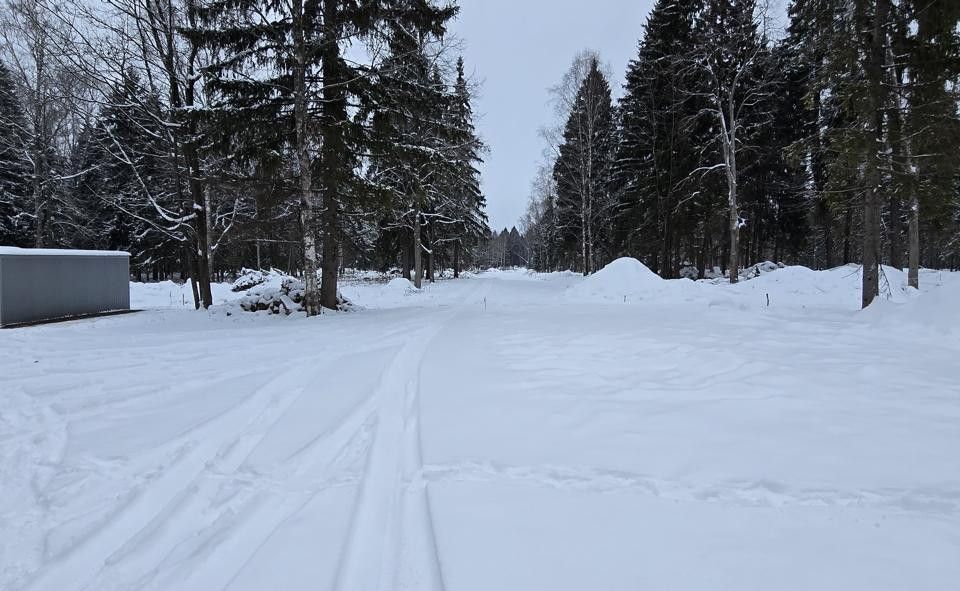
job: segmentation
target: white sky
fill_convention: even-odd
[[[627,63],[635,56],[646,18],[655,0],[460,0],[461,13],[452,30],[463,42],[467,70],[482,85],[474,106],[478,116],[477,127],[490,149],[483,172],[483,182],[492,229],[514,226],[525,210],[531,184],[544,147],[537,130],[553,121],[548,89],[559,81],[577,52],[584,49],[595,49],[609,65],[615,78],[611,83],[615,98],[620,95]],[[785,0],[770,0],[774,13],[784,12]]]
[[[461,14],[453,29],[463,43],[467,68],[482,85],[474,106],[479,118],[477,128],[490,149],[483,172],[483,182],[492,229],[514,226],[524,211],[544,145],[537,131],[553,119],[548,89],[558,83],[577,52],[587,48],[596,50],[610,66],[616,79],[611,82],[615,96],[619,96],[627,63],[634,57],[647,15],[654,0],[592,0],[585,2],[561,2],[557,0],[460,0]]]

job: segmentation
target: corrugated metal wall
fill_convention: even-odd
[[[124,253],[103,253],[84,251],[61,251],[0,248],[0,326],[4,326],[114,311],[129,310],[129,256]]]

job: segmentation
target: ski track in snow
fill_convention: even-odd
[[[377,423],[337,578],[336,589],[343,591],[382,591],[412,589],[443,591],[445,587],[438,556],[429,500],[424,480],[420,428],[420,376],[424,358],[433,338],[460,313],[457,306],[411,336],[387,369],[375,394],[377,405]],[[487,289],[467,299],[477,300],[486,297]]]
[[[26,591],[81,589],[85,590],[190,588],[199,589],[221,589],[230,582],[236,556],[251,555],[262,541],[263,531],[271,531],[322,491],[356,481],[336,468],[344,453],[363,454],[362,435],[374,412],[373,399],[367,398],[347,414],[331,432],[319,436],[284,460],[289,472],[277,478],[245,471],[244,463],[286,412],[307,392],[306,385],[340,361],[336,356],[320,367],[303,360],[273,368],[276,376],[225,412],[200,423],[162,448],[170,450],[155,469],[144,468],[132,491],[92,533],[79,538],[22,587]],[[52,405],[71,409],[70,421],[97,416],[103,410],[88,404],[75,408],[61,395]],[[54,471],[63,460],[64,426],[41,429],[59,438],[46,462]],[[178,563],[204,555],[204,567],[184,577],[177,569]],[[70,368],[82,368],[91,361],[80,354],[73,364],[56,372],[71,377],[84,374],[84,370],[70,372]],[[210,383],[208,378],[197,378],[178,384],[188,389]],[[123,409],[137,400],[137,396],[121,398],[111,409]],[[147,364],[119,362],[115,367],[124,372]],[[36,439],[18,441],[11,436],[4,443],[37,444]],[[39,411],[52,423],[53,410],[42,407]],[[28,525],[35,528],[41,521],[42,508]],[[364,352],[362,348],[339,356],[346,357]],[[32,380],[24,380],[20,386],[29,390]],[[44,496],[35,483],[34,492],[41,500]],[[404,330],[398,328],[384,336],[395,336]],[[225,493],[228,498],[222,502],[217,497]],[[224,565],[217,562],[220,556],[226,557]],[[319,465],[320,475],[310,474]],[[47,393],[34,389],[33,394]]]
[[[201,427],[179,451],[175,461],[141,490],[131,502],[78,548],[74,549],[53,568],[47,568],[28,586],[27,590],[90,588],[88,582],[98,574],[100,566],[118,563],[137,551],[138,547],[150,543],[157,529],[168,526],[178,509],[189,504],[200,491],[198,481],[211,468],[220,464],[238,467],[237,456],[230,457],[231,440],[227,440],[227,455],[223,455],[223,440],[216,438]],[[288,368],[241,404],[214,420],[208,427],[215,427],[217,432],[228,432],[239,438],[246,434],[251,422],[257,422],[261,416],[274,414],[276,409],[290,404],[290,398],[303,394],[298,388],[308,372]]]
[[[867,490],[815,489],[794,490],[784,484],[772,481],[728,482],[713,484],[698,484],[665,480],[628,472],[569,466],[506,466],[483,462],[465,462],[457,464],[429,465],[423,466],[423,479],[428,482],[474,482],[479,483],[505,481],[530,482],[557,489],[602,493],[626,492],[674,501],[705,502],[752,507],[791,507],[796,506],[869,508],[954,518],[960,515],[960,490],[929,489],[885,489]]]

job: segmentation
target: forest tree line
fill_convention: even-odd
[[[2,0],[0,7],[0,244],[27,247],[60,247],[130,251],[133,274],[140,279],[191,278],[197,307],[212,305],[211,281],[245,265],[280,268],[302,275],[306,284],[304,308],[311,315],[337,306],[337,272],[346,265],[368,268],[399,267],[418,284],[432,278],[435,267],[461,268],[473,262],[489,233],[478,169],[485,149],[474,128],[471,83],[447,27],[459,11],[455,3],[429,0],[104,0],[98,3],[45,0]]]
[[[717,266],[735,282],[738,269],[767,259],[822,269],[855,262],[863,265],[863,305],[868,305],[879,292],[881,263],[909,270],[909,283],[918,286],[918,267],[960,267],[960,3],[953,0],[792,0],[788,26],[779,38],[771,33],[766,7],[755,0],[658,0],[648,19],[636,56],[628,65],[622,97],[613,101],[609,77],[597,53],[583,52],[554,92],[560,125],[544,134],[549,150],[535,182],[523,228],[531,265],[541,270],[572,269],[589,274],[615,258],[632,255],[667,279],[692,270],[701,278]]]

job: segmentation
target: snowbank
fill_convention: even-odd
[[[588,277],[580,283],[568,289],[566,294],[569,299],[584,301],[600,301],[629,303],[654,298],[662,294],[669,289],[669,283],[654,273],[637,259],[625,257],[615,260],[596,273]]]
[[[868,323],[874,326],[892,330],[903,329],[910,331],[920,328],[942,335],[960,335],[960,284],[948,286],[935,287],[925,293],[920,293],[903,304],[881,298],[877,300],[868,308],[862,311],[860,317]]]
[[[768,295],[770,307],[834,308],[854,311],[859,309],[861,304],[862,268],[857,265],[848,265],[818,272],[802,266],[788,266],[772,272],[765,272],[751,280],[732,285],[721,281],[716,285],[725,294],[748,298],[748,302],[761,304],[766,308]],[[880,284],[881,298],[895,302],[905,302],[911,298],[913,290],[907,287],[907,277],[905,273],[892,267],[883,266]]]

